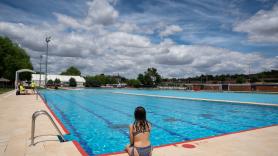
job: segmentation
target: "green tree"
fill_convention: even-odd
[[[141,84],[139,80],[133,79],[131,79],[127,81],[127,85],[131,87],[137,88],[141,86]]]
[[[151,78],[152,80],[155,84],[156,85],[160,83],[161,81],[161,77],[158,73],[156,68],[149,68],[147,69],[147,73]]]
[[[54,81],[54,84],[58,86],[62,85],[61,84],[60,78],[59,80],[57,77]]]
[[[49,79],[47,82],[47,85],[52,86],[54,84],[53,80]]]
[[[81,74],[81,72],[79,71],[80,70],[75,67],[72,66],[70,67],[65,71],[60,74],[61,75],[67,75],[80,76]]]
[[[77,85],[77,83],[75,79],[74,78],[70,78],[69,81],[69,86],[72,87],[76,87]]]
[[[241,84],[246,82],[246,79],[243,77],[241,76],[236,78],[236,83],[237,83]]]
[[[145,83],[144,79],[144,75],[140,73],[141,74],[138,74],[137,80],[139,80],[143,85]]]
[[[97,80],[95,76],[86,76],[85,79],[86,80],[85,85],[87,87],[100,87],[101,86],[101,82],[98,80]]]
[[[254,77],[251,77],[250,81],[251,83],[260,82],[260,81],[257,76],[252,76]]]
[[[13,81],[15,80],[15,72],[20,69],[33,69],[30,59],[25,50],[21,48],[16,44],[12,42],[9,38],[0,36],[0,77],[3,77]],[[30,80],[31,78],[31,74],[29,73],[21,73],[19,79],[22,80]]]
[[[146,87],[154,87],[161,83],[161,77],[158,73],[156,68],[148,68],[147,71],[144,72],[144,74],[139,74],[137,79]]]
[[[77,85],[77,83],[75,79],[71,77],[69,80],[69,86],[72,87],[76,87]]]
[[[127,79],[123,77],[118,75],[116,76],[112,75],[111,77],[111,75],[99,74],[100,75],[90,76],[86,76],[85,79],[86,81],[85,86],[88,87],[99,87],[103,85],[110,84],[114,84],[123,83],[127,81]]]
[[[145,87],[154,87],[155,84],[150,74],[149,73],[145,73],[144,78],[144,83],[143,83]]]

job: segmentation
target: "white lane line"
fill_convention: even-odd
[[[256,105],[273,106],[277,106],[278,108],[278,104],[265,103],[255,102],[246,102],[238,101],[222,100],[208,99],[202,98],[198,98],[182,97],[168,96],[156,95],[140,94],[134,93],[118,92],[113,92],[111,93],[118,94],[122,94],[138,96],[144,96],[153,97],[168,98],[172,99],[189,100],[203,101],[216,102],[220,102],[231,103],[248,104]]]

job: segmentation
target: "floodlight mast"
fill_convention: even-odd
[[[51,37],[49,36],[45,38],[45,39],[47,46],[46,53],[46,57],[45,61],[46,59],[45,64],[46,64],[45,69],[45,88],[47,88],[47,77],[48,71],[47,73],[48,69],[47,66],[48,68],[48,48],[49,50],[48,45],[51,40],[50,41]]]
[[[39,87],[41,87],[41,71],[42,59],[43,55],[40,55],[40,72],[39,83]]]

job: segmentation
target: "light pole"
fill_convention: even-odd
[[[45,65],[46,63],[45,72],[45,89],[47,86],[47,71],[48,57],[48,45],[50,41],[51,37],[49,36],[50,37],[46,37],[45,40],[47,45],[46,54],[46,58]]]
[[[251,64],[249,62],[248,67],[248,71],[249,83],[251,83],[250,70],[250,68]]]
[[[41,71],[42,59],[43,55],[40,55],[40,71],[39,84],[39,88],[41,85]]]

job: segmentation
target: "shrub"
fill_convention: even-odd
[[[243,77],[241,76],[236,78],[236,83],[241,84],[246,82],[246,79]]]
[[[139,80],[133,79],[131,79],[127,81],[127,84],[128,86],[137,88],[141,86],[141,84]]]
[[[56,78],[54,81],[55,86],[60,86],[61,82],[60,79]]]
[[[53,84],[53,79],[52,81],[51,79],[47,81],[47,85],[52,86]]]
[[[77,83],[75,79],[74,78],[70,78],[69,81],[69,86],[72,87],[76,87],[77,85]]]

